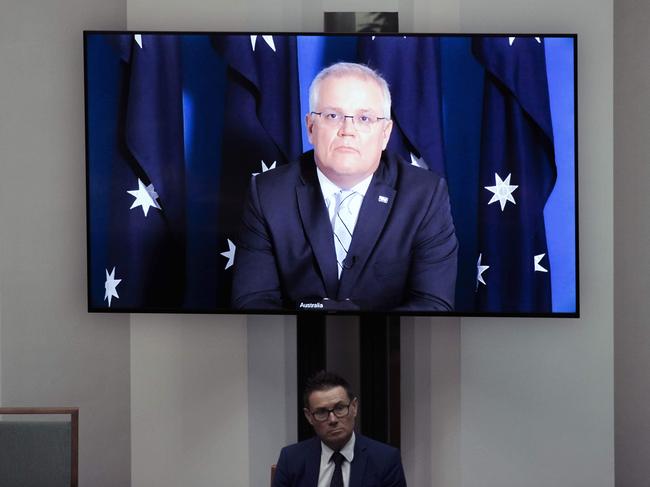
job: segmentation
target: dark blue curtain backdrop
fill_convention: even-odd
[[[212,41],[218,53],[228,65],[225,90],[223,144],[220,156],[222,178],[216,190],[220,201],[217,221],[222,245],[232,248],[241,220],[241,210],[244,206],[246,189],[253,174],[297,160],[302,150],[296,37],[268,36],[230,35],[226,36],[213,36]],[[231,269],[230,261],[218,269],[216,280],[219,284],[217,298],[219,307],[229,308]]]
[[[429,37],[379,37],[367,36],[359,40],[359,61],[381,72],[391,88],[393,131],[387,149],[402,156],[406,160],[433,171],[442,176],[446,177],[442,122],[442,106],[440,51],[440,39]]]
[[[367,62],[384,74],[391,86],[395,127],[390,146],[409,162],[446,176],[460,248],[456,304],[457,312],[495,311],[479,299],[484,287],[496,290],[496,302],[505,303],[497,282],[521,277],[499,269],[495,262],[487,262],[477,294],[477,261],[486,240],[495,235],[478,220],[486,211],[501,214],[500,201],[487,205],[492,195],[484,186],[495,186],[495,180],[485,182],[482,172],[494,172],[485,137],[496,127],[490,120],[489,81],[494,79],[481,56],[473,52],[470,37],[425,37],[360,38],[353,36],[220,36],[197,34],[172,36],[96,34],[86,35],[89,273],[89,296],[91,309],[116,309],[209,311],[228,308],[234,238],[244,193],[252,175],[289,162],[310,148],[304,130],[304,117],[308,110],[308,85],[321,68],[337,61]],[[537,225],[545,235],[546,252],[539,264],[553,272],[543,273],[548,282],[547,301],[520,308],[534,312],[574,312],[576,307],[574,161],[574,40],[570,38],[544,38],[537,61],[544,64],[549,110],[546,159],[552,159],[558,177],[554,184],[546,182],[550,195],[542,203]],[[513,174],[510,184],[518,186],[502,212],[525,207],[523,182]],[[529,41],[538,44],[533,38],[488,38],[485,50],[492,39],[501,39],[509,48]],[[500,96],[512,97],[516,108],[517,90],[499,91]],[[519,152],[531,149],[528,143]]]
[[[478,310],[489,312],[551,312],[551,281],[552,269],[549,262],[544,217],[544,208],[556,181],[555,151],[549,99],[544,42],[540,37],[489,37],[472,39],[472,53],[485,70],[479,181],[478,245],[480,266],[487,271],[477,286],[476,306]]]

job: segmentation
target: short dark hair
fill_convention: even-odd
[[[305,408],[309,409],[309,396],[314,392],[328,390],[339,386],[345,389],[349,399],[351,401],[356,397],[351,388],[350,384],[342,377],[334,373],[323,370],[317,372],[307,379],[304,389],[303,396],[303,403]]]

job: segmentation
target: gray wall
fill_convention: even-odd
[[[223,486],[244,487],[250,485],[248,471],[249,465],[247,355],[246,350],[247,336],[244,316],[152,315],[131,315],[131,413],[132,485],[157,487],[187,485],[194,487],[214,486],[217,478]]]
[[[249,486],[263,486],[268,483],[271,465],[277,462],[280,447],[295,442],[297,437],[297,394],[295,390],[296,378],[296,321],[294,317],[264,316],[248,317],[248,392],[249,450]]]
[[[131,460],[130,445],[130,408],[129,321],[126,315],[89,315],[86,311],[85,202],[82,43],[82,28],[124,28],[126,21],[126,1],[81,0],[33,1],[4,0],[0,9],[0,284],[0,387],[3,406],[80,406],[80,485],[106,487],[129,485]]]
[[[461,335],[461,446],[462,483],[464,487],[494,486],[507,487],[513,486],[539,487],[552,485],[593,487],[610,486],[614,484],[613,337],[613,50],[613,2],[609,0],[548,0],[544,2],[505,0],[460,0],[462,30],[565,32],[578,32],[579,160],[580,276],[581,318],[573,320],[531,319],[463,319]]]
[[[615,3],[614,29],[615,49],[614,77],[615,89],[614,103],[615,167],[614,181],[615,263],[615,360],[616,458],[616,486],[621,487],[646,487],[650,478],[650,325],[650,301],[647,296],[650,291],[650,226],[649,222],[650,194],[650,177],[648,128],[650,124],[650,70],[647,53],[650,42],[650,3],[637,0],[620,0]]]
[[[401,386],[402,401],[401,421],[402,435],[401,450],[405,472],[410,486],[461,487],[461,388],[460,381],[461,363],[459,318],[418,318],[410,317],[401,319]]]
[[[213,485],[216,474],[225,475],[230,486],[252,485],[266,479],[267,466],[280,444],[295,437],[291,416],[295,323],[292,319],[248,317],[88,315],[85,310],[85,256],[81,29],[95,28],[320,30],[323,10],[400,10],[403,30],[474,31],[576,31],[579,35],[581,287],[582,318],[574,320],[522,319],[405,320],[403,332],[404,438],[405,464],[413,485],[464,486],[610,486],[614,484],[613,337],[614,332],[613,113],[613,0],[534,0],[354,1],[269,1],[143,0],[61,0],[48,2],[4,1],[0,21],[0,266],[0,396],[3,405],[79,405],[81,409],[81,485],[129,485],[140,486],[193,485]],[[622,170],[617,176],[617,234],[634,236],[616,243],[616,286],[616,320],[628,331],[617,336],[619,378],[618,426],[629,435],[618,437],[618,457],[637,479],[647,478],[633,454],[647,434],[647,378],[633,372],[649,362],[640,293],[650,288],[641,263],[648,238],[644,184],[637,171],[647,169],[634,127],[643,127],[645,112],[631,93],[647,86],[642,58],[629,53],[616,68],[639,75],[639,79],[616,77],[629,95],[617,97],[617,109],[639,121],[616,135],[626,143],[616,147]],[[628,34],[619,39],[633,46],[648,38],[637,10],[643,3],[626,1],[616,11]]]

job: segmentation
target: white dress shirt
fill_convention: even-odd
[[[317,174],[322,194],[328,211],[330,221],[333,226],[336,213],[336,193],[342,190],[325,176],[317,166]],[[356,222],[361,205],[370,184],[373,175],[372,174],[353,187],[348,189],[361,195],[361,198],[357,198],[355,204],[350,206],[350,210],[354,213],[354,222]]]
[[[321,457],[319,475],[317,487],[330,487],[331,482],[335,467],[334,462],[329,462],[334,452],[334,451],[322,442],[321,443]],[[355,434],[353,432],[350,439],[340,451],[345,459],[341,466],[343,479],[343,483],[344,487],[349,487],[350,483],[350,475],[351,463],[354,457]]]

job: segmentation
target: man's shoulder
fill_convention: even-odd
[[[300,161],[287,163],[254,176],[256,184],[259,186],[280,184],[284,182],[294,182],[300,175]]]
[[[355,459],[359,456],[362,464],[365,464],[365,469],[366,475],[370,478],[381,479],[381,485],[386,485],[406,487],[406,483],[399,449],[390,445],[359,435],[358,434],[355,446]]]
[[[437,186],[442,179],[438,174],[425,168],[418,167],[411,164],[402,159],[399,155],[387,152],[384,157],[385,163],[385,174],[381,177],[390,185],[392,180],[394,186],[398,189],[401,187],[408,187],[411,191],[420,187],[430,190],[433,187]]]
[[[268,170],[255,176],[257,186],[275,186],[285,184],[293,184],[300,180],[310,179],[316,176],[315,165],[313,157],[313,151],[309,151],[301,155],[299,159],[276,167]]]
[[[316,451],[320,452],[320,441],[317,437],[314,437],[286,446],[282,449],[282,453],[291,457],[304,456]]]
[[[365,450],[370,451],[384,455],[389,456],[393,455],[399,452],[397,448],[387,444],[362,435],[357,434],[355,448],[358,448],[360,450]]]
[[[395,455],[399,455],[399,449],[390,445],[356,433],[355,436],[355,450],[369,453],[375,456],[386,457],[390,457]],[[320,453],[320,441],[317,436],[312,438],[286,446],[281,451],[286,455],[293,458],[307,456],[316,452]]]

